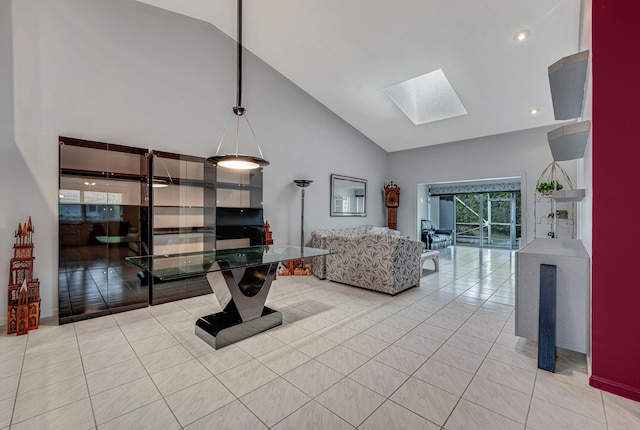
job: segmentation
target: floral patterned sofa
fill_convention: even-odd
[[[392,295],[419,284],[421,275],[420,264],[420,257],[425,246],[423,242],[411,240],[407,237],[401,236],[399,232],[382,227],[362,226],[361,227],[330,230],[317,230],[312,233],[312,246],[320,248],[338,251],[339,253],[327,256],[315,258],[312,267],[313,274],[320,278],[382,292]]]

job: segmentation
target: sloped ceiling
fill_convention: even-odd
[[[387,151],[391,152],[555,124],[547,72],[547,67],[562,57],[576,53],[579,46],[580,0],[244,0],[243,41],[244,46]],[[384,93],[385,88],[438,69],[442,69],[467,111],[467,115],[415,126]],[[236,27],[236,0],[138,0],[144,3],[209,22],[235,39]],[[530,38],[518,43],[513,36],[522,29],[530,31]],[[541,110],[537,115],[530,115],[529,110],[534,107]]]

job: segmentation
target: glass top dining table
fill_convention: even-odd
[[[200,275],[211,272],[268,265],[274,263],[332,254],[336,251],[315,248],[286,245],[260,245],[248,247],[222,250],[207,251],[173,254],[162,254],[145,256],[127,257],[126,260],[161,280],[171,280]]]

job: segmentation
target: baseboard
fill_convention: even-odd
[[[592,386],[617,395],[628,398],[635,401],[640,401],[640,388],[631,386],[604,378],[592,375],[589,380],[589,384]]]

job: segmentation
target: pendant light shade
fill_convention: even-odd
[[[222,155],[219,154],[224,140],[229,130],[233,120],[229,122],[220,140],[215,156],[209,157],[208,160],[220,167],[243,170],[260,168],[269,165],[269,162],[263,158],[263,154],[247,117],[245,108],[241,106],[242,84],[242,0],[237,0],[237,18],[238,22],[237,27],[237,81],[236,106],[233,107],[236,122],[235,133],[235,152]],[[250,132],[251,137],[255,142],[259,155],[239,154],[240,132],[243,119]]]
[[[249,155],[241,154],[232,154],[228,155],[214,156],[209,158],[210,161],[221,167],[233,169],[241,169],[245,170],[250,169],[255,169],[269,165],[269,162],[261,158]]]

